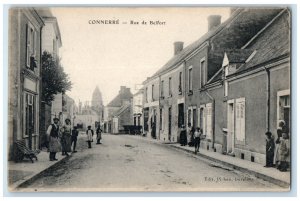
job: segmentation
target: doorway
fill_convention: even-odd
[[[169,107],[169,113],[168,111],[169,116],[168,121],[168,140],[171,141],[171,131],[172,125],[171,127],[172,123],[172,107]]]
[[[235,129],[234,112],[234,104],[235,103],[232,102],[228,103],[228,115],[227,126],[228,130],[227,137],[227,153],[230,154],[234,154],[234,147]]]

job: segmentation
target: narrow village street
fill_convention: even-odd
[[[267,182],[226,167],[201,158],[197,156],[173,149],[167,144],[162,144],[147,140],[140,136],[119,135],[103,134],[103,144],[99,145],[95,145],[95,139],[91,149],[87,148],[85,133],[81,132],[78,143],[78,152],[73,154],[68,160],[50,169],[43,175],[24,188],[19,189],[19,191],[63,191],[80,189],[80,191],[215,191],[234,190],[238,189],[248,191],[278,190],[279,187]]]

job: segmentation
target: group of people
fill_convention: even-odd
[[[286,172],[289,166],[290,156],[290,150],[289,133],[288,129],[283,120],[279,121],[279,126],[277,130],[277,138],[275,141],[274,137],[271,132],[267,132],[265,133],[266,137],[266,163],[265,167],[276,167],[279,171]]]
[[[73,143],[73,153],[77,152],[76,148],[78,133],[77,127],[75,125],[72,130],[72,128],[70,119],[66,119],[64,125],[60,128],[59,123],[58,125],[59,121],[58,117],[53,119],[53,124],[50,125],[47,130],[48,151],[50,152],[49,157],[50,161],[54,161],[58,160],[56,157],[56,153],[62,151],[62,155],[64,155],[69,156],[68,152],[71,152],[71,147]]]
[[[47,144],[49,153],[49,157],[50,161],[55,161],[59,160],[56,157],[56,153],[61,151],[63,156],[64,155],[69,156],[69,152],[77,153],[76,148],[78,133],[77,126],[74,126],[72,130],[72,128],[70,119],[65,119],[65,123],[64,125],[60,127],[59,125],[59,121],[58,117],[53,119],[53,124],[50,125],[47,130]],[[94,131],[91,128],[91,126],[88,126],[88,128],[86,132],[87,136],[88,147],[91,148],[91,143],[93,140]],[[101,131],[100,126],[99,125],[96,131],[97,135],[97,143],[95,144],[100,144],[102,129]],[[71,148],[73,144],[73,150],[72,152]]]
[[[92,148],[92,145],[91,147],[93,140],[94,132],[95,131],[91,129],[91,126],[88,126],[88,128],[86,132],[88,145],[88,148]],[[99,125],[96,130],[97,138],[96,136],[97,141],[96,144],[103,144],[99,141],[101,141],[102,137],[101,135],[102,131]]]
[[[189,145],[190,147],[194,146],[195,148],[195,154],[199,151],[201,139],[204,139],[205,137],[205,135],[203,133],[202,128],[201,130],[198,126],[195,130],[194,126],[193,128],[189,122],[188,126],[188,130],[186,130],[184,125],[181,126],[180,135],[180,145],[183,146]],[[188,137],[187,135],[188,133]]]

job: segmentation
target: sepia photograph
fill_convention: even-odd
[[[7,148],[7,185],[9,192],[289,192],[291,188],[291,142],[293,138],[291,112],[291,22],[293,14],[288,6],[262,6],[250,7],[236,5],[232,7],[218,6],[210,7],[193,6],[185,7],[159,6],[155,7],[63,6],[36,5],[32,6],[10,6],[8,10],[8,86],[8,131],[5,144]]]

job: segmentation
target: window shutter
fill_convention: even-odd
[[[29,67],[30,67],[30,29],[29,24],[26,24],[26,66]]]
[[[236,100],[236,139],[239,141],[244,141],[245,139],[245,99],[243,98]]]
[[[211,114],[212,108],[212,104],[207,104],[206,111],[206,117],[207,129],[206,127],[207,131],[206,129],[207,133],[207,138],[210,139],[211,139],[212,135],[212,112]]]

